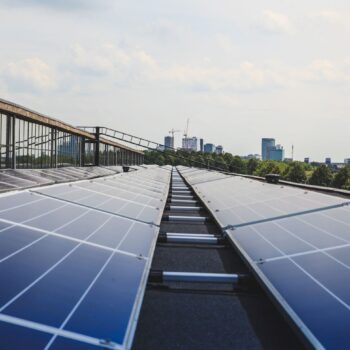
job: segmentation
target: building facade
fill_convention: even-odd
[[[198,141],[197,137],[184,137],[182,140],[182,148],[185,150],[193,151],[197,151],[198,149]]]
[[[262,138],[262,153],[261,151],[262,156],[262,160],[269,160],[270,158],[270,148],[271,150],[274,146],[275,148],[275,139],[271,138]]]
[[[164,139],[164,144],[165,148],[174,148],[174,137],[170,136],[165,136]]]
[[[220,155],[223,154],[223,146],[219,145],[217,146],[216,147],[216,154]]]
[[[207,153],[214,153],[216,150],[216,148],[214,144],[208,143],[206,144],[204,144],[204,152]]]
[[[202,137],[200,140],[200,151],[203,152],[204,152],[204,141]]]
[[[268,158],[269,160],[282,161],[284,160],[284,150],[282,146],[280,145],[275,146],[271,147],[273,148],[269,148],[268,153]]]

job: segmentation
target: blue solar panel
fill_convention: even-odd
[[[348,349],[350,342],[350,216],[349,200],[300,189],[277,185],[272,185],[238,177],[233,177],[194,185],[195,190],[221,226],[226,230],[227,235],[272,297],[276,300],[300,332],[310,343],[313,347],[321,349]],[[183,176],[190,180],[195,178],[195,174],[188,170],[182,170]]]
[[[226,231],[229,237],[268,289],[295,323],[299,329],[315,347],[334,349],[345,349],[350,343],[350,335],[349,331],[350,319],[350,227],[349,219],[350,215],[350,207],[336,208],[243,227]]]
[[[234,227],[296,214],[306,211],[310,211],[341,205],[349,202],[349,200],[319,193],[286,186],[268,184],[236,176],[198,184],[193,186],[194,190],[215,216],[221,227],[234,226]],[[190,177],[184,172],[184,178]]]
[[[67,201],[93,208],[97,208],[106,212],[133,219],[137,219],[144,222],[159,224],[161,217],[161,213],[159,208],[163,206],[163,200],[166,196],[166,192],[164,188],[162,193],[157,192],[156,194],[152,193],[152,196],[142,193],[138,188],[134,188],[133,191],[123,191],[116,180],[112,188],[102,182],[92,182],[88,181],[76,184],[56,186],[34,190],[36,193],[65,201]]]
[[[96,191],[86,191],[81,187],[62,185],[45,188],[46,195],[34,192],[24,192],[0,197],[0,278],[3,282],[0,295],[0,349],[82,349],[115,348],[122,349],[130,347],[137,317],[142,299],[153,252],[159,230],[158,226],[143,222],[146,218],[156,222],[165,204],[166,192],[171,174],[161,169],[162,176],[161,194],[156,198],[162,206],[158,209],[136,202],[139,195],[135,192],[135,202],[112,197]],[[125,213],[129,218],[125,218],[117,213]],[[148,201],[155,199],[147,196]],[[150,170],[155,175],[158,171]]]

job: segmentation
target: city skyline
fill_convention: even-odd
[[[214,5],[208,1],[178,1],[170,4],[155,0],[146,3],[103,1],[79,1],[0,0],[2,53],[0,60],[0,96],[76,125],[84,122],[95,126],[99,123],[150,139],[161,140],[166,127],[183,127],[187,118],[191,118],[190,129],[207,140],[220,140],[227,152],[242,155],[258,152],[261,137],[272,135],[285,146],[286,156],[290,156],[292,143],[295,147],[295,159],[302,160],[305,156],[320,162],[329,156],[336,162],[350,157],[348,135],[350,102],[348,98],[350,90],[350,48],[343,44],[350,33],[349,15],[350,3],[340,0],[331,2],[311,0],[302,4],[252,0],[240,4],[222,0]]]

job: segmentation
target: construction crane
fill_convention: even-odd
[[[188,135],[188,131],[190,118],[187,119],[186,127],[184,131],[184,136],[186,139]]]
[[[174,138],[175,133],[183,131],[181,130],[175,130],[173,127],[169,132],[172,136]]]

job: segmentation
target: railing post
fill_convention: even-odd
[[[10,168],[11,166],[10,154],[11,140],[11,122],[12,124],[11,116],[7,115],[6,118],[6,147],[5,162],[5,166],[6,168]]]
[[[81,166],[84,167],[85,165],[85,156],[86,148],[85,150],[86,146],[85,138],[83,135],[81,145]]]
[[[100,164],[100,127],[96,127],[95,132],[96,143],[95,144],[95,166],[99,166]]]
[[[57,148],[56,135],[56,131],[53,127],[51,130],[51,149],[50,160],[50,164],[51,168],[55,168],[57,165]]]
[[[12,131],[11,129],[12,135],[12,162],[11,167],[14,169],[16,169],[16,135],[15,120],[16,120],[15,116],[12,116]]]

